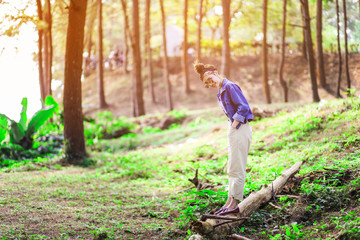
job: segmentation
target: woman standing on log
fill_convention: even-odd
[[[238,85],[223,77],[219,74],[216,67],[212,65],[195,62],[194,65],[195,70],[200,76],[201,81],[204,83],[206,88],[218,88],[218,92],[217,96],[220,108],[222,109],[228,118],[229,122],[228,136],[229,144],[229,150],[227,168],[227,173],[229,177],[229,185],[228,198],[225,204],[219,210],[215,212],[215,215],[224,215],[232,213],[238,213],[239,211],[238,205],[243,198],[247,158],[252,137],[252,130],[249,123],[254,117],[247,101]]]

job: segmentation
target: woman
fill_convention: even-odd
[[[215,66],[196,62],[194,65],[195,70],[200,76],[201,81],[204,83],[206,88],[218,88],[218,92],[217,96],[220,108],[224,111],[229,120],[228,141],[229,139],[229,150],[227,168],[227,173],[229,177],[229,185],[228,198],[225,204],[214,214],[219,215],[225,215],[231,213],[239,213],[238,204],[243,198],[247,158],[252,137],[252,130],[249,122],[253,119],[253,115],[248,103],[238,85],[221,76],[218,72]]]

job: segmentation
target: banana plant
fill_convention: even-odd
[[[32,118],[28,122],[27,115],[27,98],[23,98],[21,103],[23,107],[21,113],[20,121],[18,122],[15,121],[3,114],[0,114],[0,143],[5,139],[7,130],[8,130],[9,135],[11,143],[19,145],[26,149],[32,148],[33,144],[33,136],[43,124],[45,124],[53,115],[55,113],[59,111],[59,106],[52,96],[47,96],[45,100],[45,107],[34,114]],[[7,126],[10,122],[9,127]]]

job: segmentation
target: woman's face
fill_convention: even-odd
[[[204,73],[203,77],[203,81],[205,85],[206,88],[217,88],[219,83],[218,79],[215,72],[210,71],[205,73]]]

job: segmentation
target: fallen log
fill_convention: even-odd
[[[205,220],[200,220],[192,222],[190,228],[193,231],[211,239],[217,239],[224,235],[230,235],[232,232],[232,228],[241,224],[246,219],[240,219],[249,217],[253,211],[257,210],[260,206],[267,202],[278,193],[279,193],[288,180],[298,172],[303,162],[296,162],[291,168],[287,170],[280,176],[276,179],[269,185],[257,192],[252,193],[238,205],[240,211],[236,214],[230,214],[225,217],[234,219],[238,218],[241,220],[237,221],[232,221],[228,223],[223,224],[226,219],[218,219],[203,217],[200,219],[207,219]]]

